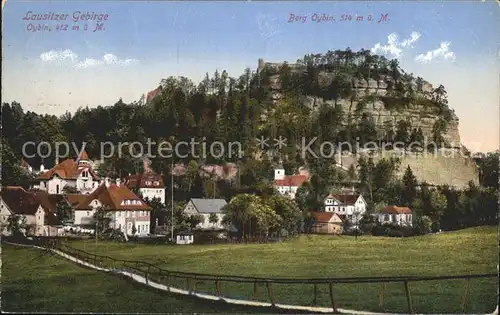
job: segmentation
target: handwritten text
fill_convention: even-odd
[[[339,21],[340,22],[347,22],[351,21],[360,22],[367,22],[371,23],[374,22],[379,23],[388,22],[389,20],[388,14],[381,14],[380,18],[376,19],[370,14],[366,16],[360,15],[343,14],[339,16],[324,13],[320,14],[316,13],[311,15],[298,15],[291,13],[288,19],[288,23],[305,23],[309,21],[309,20],[316,23],[323,23]]]

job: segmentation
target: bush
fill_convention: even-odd
[[[395,229],[391,229],[390,231],[389,229],[389,232],[387,236],[392,237],[403,237],[405,236],[403,232]]]

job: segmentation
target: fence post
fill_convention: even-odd
[[[385,283],[383,282],[381,282],[380,292],[379,299],[379,307],[382,308],[383,308],[384,303],[384,299]]]
[[[314,283],[314,295],[312,303],[313,306],[317,305],[317,285],[318,284]]]
[[[257,282],[255,281],[253,285],[253,294],[252,299],[254,300],[256,299],[257,289]]]
[[[150,265],[148,265],[148,267],[146,271],[145,272],[145,281],[147,285],[148,283],[148,275],[150,272]]]
[[[216,293],[218,297],[221,297],[220,284],[219,280],[218,279],[215,281],[216,289]]]
[[[329,288],[331,301],[333,312],[336,313],[338,312],[336,307],[335,296],[334,297],[333,283],[331,282],[329,282]]]
[[[408,280],[404,280],[405,291],[407,299],[408,306],[408,310],[410,314],[411,314],[415,313],[413,311],[411,295],[408,285]]]
[[[275,304],[272,292],[271,283],[272,282],[267,281],[267,287],[268,295],[270,299],[270,301],[273,307],[275,306]]]
[[[461,308],[462,312],[464,312],[466,307],[466,303],[469,289],[470,279],[471,278],[467,278],[464,290],[464,295],[463,293],[461,304]]]
[[[191,295],[190,280],[189,276],[186,277],[187,290],[190,295]]]
[[[166,281],[167,289],[170,293],[170,273],[171,272],[167,271]]]

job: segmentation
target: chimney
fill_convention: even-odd
[[[120,186],[121,182],[121,180],[122,179],[118,178],[116,180],[116,185],[119,186]]]
[[[55,165],[58,165],[59,163],[59,156],[56,155],[55,161]]]
[[[45,170],[43,163],[42,163],[40,167],[40,172],[44,172]]]
[[[106,188],[107,187],[111,186],[110,185],[110,180],[107,176],[104,181],[105,181]]]

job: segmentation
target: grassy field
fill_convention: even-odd
[[[167,313],[171,312],[202,313],[218,312],[229,313],[271,313],[270,308],[251,308],[236,306],[224,303],[214,302],[178,295],[170,295],[147,287],[115,275],[110,275],[84,268],[61,257],[47,254],[42,251],[35,249],[20,248],[7,245],[2,246],[1,308],[2,312],[22,312],[26,313],[35,312],[87,313],[91,312],[110,313]]]
[[[169,270],[213,274],[272,277],[305,278],[370,276],[427,276],[496,273],[498,260],[497,227],[481,227],[446,233],[410,238],[387,238],[364,236],[357,239],[345,236],[302,236],[296,239],[277,244],[249,244],[176,246],[102,242],[96,244],[92,241],[75,241],[69,245],[91,252],[122,259],[146,261]],[[407,307],[403,283],[390,283],[386,285],[384,307],[378,307],[380,284],[340,284],[335,286],[338,307],[371,311],[405,312]],[[415,312],[452,313],[460,312],[461,297],[464,290],[465,280],[447,280],[445,281],[411,282],[410,286]],[[498,279],[471,279],[466,311],[467,313],[490,312],[496,307]],[[277,303],[308,305],[313,297],[313,285],[273,285],[273,292]],[[252,294],[252,285],[224,283],[222,287],[223,294],[230,297],[248,299]],[[329,306],[328,285],[319,285],[317,303],[321,306]],[[257,300],[267,301],[266,288],[262,285],[258,290]],[[207,292],[215,292],[214,284],[208,283],[197,286]],[[183,287],[182,281],[178,286]]]

